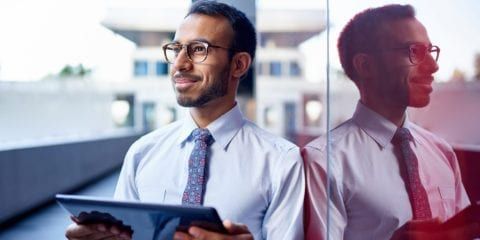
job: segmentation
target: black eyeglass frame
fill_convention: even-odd
[[[439,57],[440,53],[440,49],[438,46],[430,44],[418,43],[412,43],[408,45],[401,47],[390,48],[387,50],[408,50],[409,56],[409,60],[413,65],[417,65],[421,63],[425,60],[428,53],[430,54],[435,61],[436,62],[438,62]],[[414,61],[415,57],[414,48],[418,46],[426,47],[425,48],[424,55],[420,58],[417,57],[418,60]],[[436,53],[433,56],[432,53]]]

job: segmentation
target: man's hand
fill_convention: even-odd
[[[411,221],[407,223],[396,231],[390,240],[405,240],[403,239],[412,240],[471,240],[477,237],[480,237],[480,223],[470,223],[466,225],[456,228],[450,229],[442,229],[441,222],[437,218],[435,219],[420,221]]]
[[[65,235],[67,239],[72,240],[130,240],[132,236],[130,231],[123,230],[117,226],[108,226],[105,224],[77,224],[75,219],[73,218],[71,219],[76,223],[72,223],[67,229]]]
[[[228,235],[208,231],[198,227],[189,227],[188,234],[181,232],[176,232],[174,236],[174,240],[234,240],[253,240],[253,237],[249,231],[247,226],[242,224],[235,224],[228,220],[227,220],[222,223],[228,231]]]

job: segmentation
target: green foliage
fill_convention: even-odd
[[[78,64],[80,65],[74,66],[68,65],[64,66],[58,74],[59,77],[62,78],[83,77],[88,76],[90,73],[91,75],[92,70],[84,67],[82,64]]]

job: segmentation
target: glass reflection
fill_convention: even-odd
[[[333,59],[329,70],[331,83],[329,121],[335,126],[328,134],[317,139],[307,145],[304,150],[307,183],[306,210],[306,239],[472,239],[480,234],[478,210],[475,185],[465,166],[479,167],[473,160],[479,156],[478,138],[466,132],[475,131],[476,127],[470,124],[467,115],[478,113],[477,109],[469,108],[469,103],[464,96],[469,95],[472,102],[479,90],[459,68],[469,68],[464,65],[451,67],[454,63],[451,45],[446,41],[449,37],[438,34],[438,25],[441,21],[431,24],[422,4],[418,3],[418,13],[414,9],[417,5],[407,5],[391,4],[369,8],[367,1],[360,3],[352,3],[348,10],[336,8],[333,12],[331,30],[340,34],[331,41],[338,47],[339,65]],[[445,68],[453,71],[457,84],[453,84],[442,70],[444,62]],[[343,16],[337,15],[340,11],[347,12],[356,9],[343,24],[339,25]],[[457,15],[440,3],[433,7],[451,15]],[[442,57],[438,59],[439,48],[431,44],[442,47]],[[465,7],[467,1],[461,1],[459,8]],[[479,31],[474,31],[474,39],[480,36]],[[352,89],[358,92],[358,97],[352,94]],[[457,51],[465,53],[464,46]],[[407,51],[389,51],[402,48]],[[467,38],[464,45],[472,40]],[[446,36],[444,28],[441,33]]]

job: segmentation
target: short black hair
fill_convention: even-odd
[[[415,18],[415,9],[410,5],[391,4],[380,7],[367,9],[355,15],[347,24],[343,29],[339,37],[337,45],[341,64],[347,76],[356,83],[356,75],[353,63],[353,57],[359,53],[368,53],[373,50],[373,46],[378,46],[383,23],[402,19]]]
[[[256,38],[256,33],[255,29],[253,25],[248,19],[245,14],[232,6],[227,4],[214,1],[210,0],[200,0],[194,2],[191,6],[186,16],[186,17],[192,14],[201,14],[209,16],[222,16],[226,18],[229,22],[233,30],[234,34],[232,42],[230,48],[232,48],[234,52],[246,52],[251,56],[252,62],[255,56],[257,39]],[[233,56],[232,52],[230,57]]]

